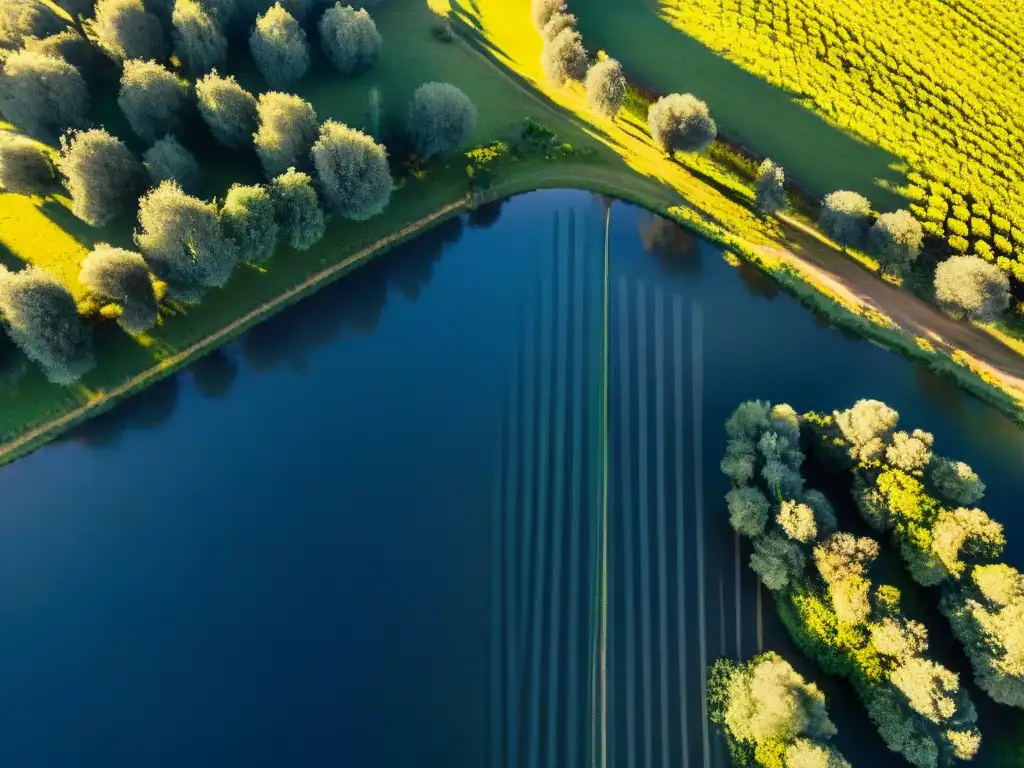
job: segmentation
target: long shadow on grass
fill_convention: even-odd
[[[784,165],[788,177],[819,197],[838,188],[851,189],[867,196],[882,210],[898,207],[903,201],[898,195],[879,186],[878,179],[897,185],[905,182],[902,174],[893,169],[904,161],[896,156],[849,135],[797,102],[793,96],[741,68],[693,39],[656,14],[648,0],[576,0],[569,5],[579,19],[579,29],[589,50],[602,49],[621,61],[629,76],[658,93],[690,92],[707,102],[723,134]]]

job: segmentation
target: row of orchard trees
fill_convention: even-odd
[[[192,83],[156,61],[123,56],[118,101],[132,130],[151,145],[140,161],[123,141],[101,128],[83,129],[63,116],[51,127],[65,129],[55,161],[49,148],[23,135],[0,134],[0,186],[8,193],[49,194],[58,176],[70,196],[72,212],[88,224],[101,227],[138,202],[137,252],[100,244],[83,261],[79,280],[104,305],[103,313],[134,334],[150,329],[157,320],[159,301],[165,296],[181,301],[196,302],[211,288],[223,286],[239,264],[265,262],[281,244],[305,251],[322,237],[330,213],[359,222],[379,214],[389,202],[393,185],[386,149],[363,132],[334,121],[319,122],[313,106],[292,94],[273,91],[256,97],[213,69]],[[56,383],[70,383],[93,365],[90,327],[81,320],[69,290],[43,270],[31,266],[19,273],[0,273],[0,312],[12,340]],[[462,148],[475,128],[476,110],[469,98],[453,85],[428,82],[415,91],[408,108],[407,133],[414,150],[425,160]],[[206,201],[192,195],[199,186],[199,164],[177,137],[190,135],[198,114],[214,140],[229,150],[254,151],[268,181],[266,185],[233,185],[222,201]],[[339,5],[326,10],[319,24],[326,51],[339,70],[350,72],[372,64],[381,40],[368,13]],[[161,22],[140,4],[121,0],[100,0],[92,26],[108,23],[121,35],[121,49],[139,43],[132,36]],[[134,16],[115,24],[101,12],[105,3],[119,3]],[[288,14],[279,3],[257,19],[253,40],[267,20]],[[288,4],[300,16],[312,10],[313,2]],[[43,78],[38,84],[47,99],[59,96]],[[223,3],[213,24],[222,22],[229,4]],[[0,88],[9,83],[7,67],[0,76]],[[6,57],[6,64],[26,53],[25,49]]]
[[[865,400],[842,412],[805,415],[802,420],[810,452],[823,468],[852,479],[852,498],[865,521],[880,534],[888,534],[898,549],[912,578],[923,586],[942,588],[940,606],[970,659],[978,686],[999,703],[1024,708],[1024,574],[998,560],[1005,542],[1002,527],[977,506],[984,496],[985,486],[969,465],[934,453],[934,436],[921,430],[898,430],[898,413],[879,401]]]
[[[903,616],[897,588],[872,584],[870,568],[880,549],[874,539],[838,532],[835,513],[823,493],[805,488],[802,475],[801,422],[792,407],[755,401],[741,404],[726,423],[727,451],[720,467],[733,484],[726,498],[731,526],[754,543],[750,566],[774,594],[782,618],[798,647],[826,671],[849,679],[887,746],[918,768],[934,768],[955,759],[972,759],[980,745],[975,709],[956,674],[929,657],[926,627]]]

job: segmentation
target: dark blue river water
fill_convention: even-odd
[[[903,359],[824,326],[756,272],[729,266],[717,249],[630,205],[612,204],[606,243],[606,201],[578,192],[539,192],[451,221],[260,325],[241,339],[0,473],[0,761],[12,766],[133,768],[370,765],[383,768],[584,766],[602,752],[613,767],[719,765],[725,761],[701,714],[702,668],[717,657],[776,647],[821,681],[790,649],[724,521],[721,423],[743,398],[791,402],[798,410],[846,408],[861,396],[883,399],[901,412],[905,426],[933,431],[937,450],[971,463],[989,485],[985,508],[1007,526],[1008,560],[1024,566],[1024,521],[1015,516],[1024,466],[1024,434],[996,413]],[[824,681],[845,752],[853,759],[890,759],[846,688]],[[980,726],[986,737],[1003,727],[983,709]]]

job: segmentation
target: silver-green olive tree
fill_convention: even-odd
[[[455,86],[447,83],[430,82],[422,85],[415,91],[410,102],[407,123],[407,130],[417,154],[424,159],[447,155],[464,147],[475,128],[477,116],[476,107],[466,94]]]
[[[542,49],[541,63],[546,76],[556,86],[562,87],[570,80],[583,80],[587,71],[588,58],[580,33],[571,28],[566,28],[554,37],[546,41]]]
[[[158,303],[150,270],[143,257],[136,252],[114,247],[106,243],[98,243],[82,262],[79,280],[92,293],[118,306],[121,312],[116,322],[129,333],[142,333],[153,327],[157,321]]]
[[[1006,311],[1010,300],[1010,288],[1006,273],[978,256],[953,256],[937,266],[934,279],[935,296],[941,308],[953,318],[990,322]]]
[[[273,179],[270,186],[270,191],[275,209],[275,214],[281,240],[297,250],[307,250],[324,236],[326,226],[324,213],[309,175],[290,168],[286,172]]]
[[[551,19],[557,13],[567,13],[565,0],[532,0],[532,18],[535,28],[541,32]]]
[[[334,121],[325,121],[311,153],[319,184],[329,208],[346,218],[358,221],[366,220],[382,212],[389,201],[393,186],[385,148],[363,132]]]
[[[220,220],[226,236],[237,244],[239,261],[256,263],[264,262],[273,256],[278,242],[279,230],[276,220],[275,206],[274,201],[267,189],[262,186],[245,186],[236,184],[231,187],[220,210]]]
[[[93,226],[102,226],[134,202],[144,176],[142,166],[124,143],[102,128],[67,134],[61,140],[61,150],[58,166],[72,202],[72,214]]]
[[[191,194],[197,192],[201,184],[201,174],[199,165],[194,156],[172,135],[166,135],[154,143],[143,155],[143,164],[152,185],[155,186],[164,181],[172,180],[177,182],[183,190]]]
[[[168,47],[160,21],[157,16],[147,11],[141,0],[98,0],[95,7],[95,14],[91,26],[98,45],[109,57],[118,62],[136,59],[162,61],[168,56]]]
[[[871,207],[868,200],[856,192],[841,190],[829,194],[824,198],[818,221],[819,226],[823,232],[844,247],[858,245],[863,239],[871,214]]]
[[[548,21],[540,31],[542,39],[546,41],[557,37],[563,30],[575,28],[578,20],[575,15],[564,11],[557,11],[552,15]]]
[[[901,275],[910,267],[920,253],[923,241],[923,227],[907,210],[899,210],[894,212],[881,214],[868,232],[868,250],[879,262],[884,272]]]
[[[22,47],[29,38],[42,38],[58,32],[65,24],[58,15],[53,12],[51,8],[39,0],[0,0],[0,48],[14,50]]]
[[[81,322],[74,297],[59,281],[41,268],[29,266],[16,273],[9,273],[4,268],[0,274],[0,312],[10,337],[28,358],[39,365],[47,379],[54,383],[66,385],[76,381],[94,365],[91,330]]]
[[[237,246],[222,232],[216,205],[188,195],[173,181],[165,181],[142,197],[139,202],[136,242],[141,252],[155,274],[168,285],[169,296],[185,301],[198,301],[209,288],[224,286],[237,263]]]
[[[621,63],[614,59],[608,58],[594,64],[587,72],[585,83],[588,105],[595,112],[609,119],[614,119],[624,103],[626,92],[626,80]]]
[[[755,183],[755,204],[759,211],[766,215],[771,215],[785,211],[788,207],[788,203],[785,193],[785,176],[783,168],[769,159],[765,159],[759,167]]]
[[[238,149],[251,145],[257,126],[257,103],[255,98],[238,84],[233,76],[221,77],[215,69],[195,82],[195,90],[200,114],[216,140],[222,145],[231,149]]]
[[[52,192],[55,182],[55,170],[52,158],[45,146],[24,136],[0,131],[0,189],[10,193],[26,195],[44,195]]]
[[[319,25],[322,50],[328,59],[337,70],[346,75],[354,75],[372,68],[376,62],[382,45],[382,39],[370,14],[363,8],[357,10],[349,6],[342,6],[340,1],[328,9],[321,18]]]
[[[194,76],[205,74],[224,62],[227,57],[227,41],[216,21],[194,0],[175,0],[172,22],[173,27],[172,36],[175,55],[179,58],[185,71]]]
[[[660,99],[649,107],[648,116],[648,125],[652,138],[657,146],[670,155],[675,151],[692,152],[702,152],[713,142],[717,135],[717,126],[711,115],[706,103],[699,100],[691,94],[671,94]]]
[[[25,132],[45,138],[53,137],[66,129],[85,126],[89,105],[89,97],[87,85],[78,70],[63,59],[22,49],[7,56],[0,77],[0,113],[12,124]]]
[[[95,74],[98,55],[96,48],[77,31],[70,28],[43,38],[31,38],[24,41],[26,50],[62,59],[76,68],[88,83]]]
[[[192,96],[189,82],[154,61],[130,60],[125,62],[121,76],[118,104],[132,129],[141,139],[150,143],[170,133],[182,134],[192,106]]]
[[[267,83],[274,89],[284,88],[301,79],[308,71],[310,60],[306,33],[295,18],[278,3],[257,19],[249,41],[249,48],[257,67]]]
[[[290,167],[303,165],[317,136],[317,117],[312,105],[295,95],[277,92],[260,94],[257,106],[258,129],[254,137],[255,148],[267,178],[275,178]]]

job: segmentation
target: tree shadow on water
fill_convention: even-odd
[[[505,199],[500,199],[481,204],[469,212],[467,218],[467,224],[472,229],[485,229],[491,227],[500,219]]]
[[[224,349],[219,348],[199,359],[189,367],[196,389],[204,398],[215,399],[222,397],[228,393],[237,378],[239,370],[238,364]]]
[[[443,257],[445,249],[462,239],[466,220],[460,216],[451,219],[379,256],[289,309],[253,328],[242,338],[239,346],[246,363],[256,371],[271,370],[283,365],[298,371],[305,370],[309,353],[332,343],[345,331],[360,335],[372,334],[378,327],[391,290],[395,288],[407,302],[415,302],[433,277],[434,267]]]
[[[175,411],[179,399],[180,387],[179,375],[172,375],[155,383],[138,393],[129,397],[109,410],[85,422],[70,432],[64,439],[95,447],[113,447],[117,445],[127,430],[133,428],[147,431],[156,429],[166,423]]]
[[[696,235],[671,220],[650,213],[642,210],[638,217],[637,226],[643,249],[656,258],[664,274],[668,275],[691,276],[699,274],[702,268],[699,241]]]

